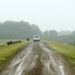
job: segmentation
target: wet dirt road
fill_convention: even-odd
[[[61,57],[60,55],[53,51],[48,48],[47,45],[46,45],[41,42],[32,42],[31,44],[20,53],[15,57],[5,69],[0,75],[72,75],[69,68]]]

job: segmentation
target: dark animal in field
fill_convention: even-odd
[[[14,41],[13,44],[21,43],[21,41]]]
[[[21,43],[20,39],[18,42],[19,43]]]
[[[12,43],[14,42],[10,41],[6,43],[8,44],[6,45],[9,45],[14,44]]]
[[[18,42],[18,41],[14,41],[13,44],[19,43]]]
[[[14,44],[21,43],[21,41],[16,41],[12,42],[14,41],[11,41],[7,42],[7,46],[8,45]]]
[[[31,39],[27,38],[27,42],[28,41]]]

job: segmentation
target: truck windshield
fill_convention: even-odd
[[[35,38],[39,38],[39,36],[34,36]]]

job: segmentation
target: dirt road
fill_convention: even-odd
[[[60,55],[53,51],[48,48],[47,45],[46,45],[41,42],[32,42],[29,46],[16,56],[12,61],[11,63],[10,61],[10,63],[0,75],[72,75],[69,68],[61,57]]]

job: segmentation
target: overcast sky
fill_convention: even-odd
[[[7,20],[19,21],[22,20],[29,22],[31,24],[37,24],[41,29],[41,30],[45,31],[43,30],[49,29],[47,30],[51,30],[53,29],[58,31],[63,30],[71,30],[71,31],[75,30],[75,0],[0,0],[0,21],[3,22]]]

